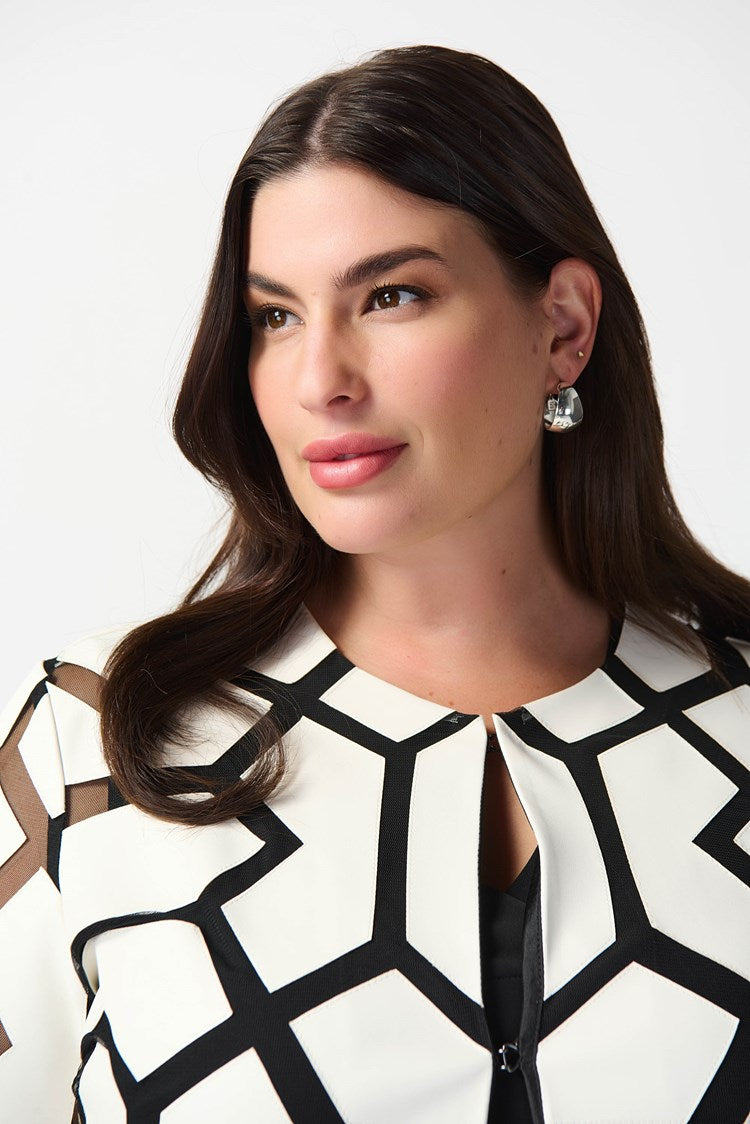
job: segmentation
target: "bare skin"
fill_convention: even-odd
[[[260,188],[251,219],[247,269],[289,290],[282,299],[261,281],[247,288],[246,305],[255,319],[249,364],[250,389],[294,500],[318,532],[340,555],[333,590],[319,589],[307,598],[307,606],[340,650],[359,667],[414,694],[482,718],[490,731],[493,715],[560,690],[582,679],[604,661],[611,625],[606,610],[570,581],[559,556],[542,487],[542,412],[547,395],[575,381],[591,352],[601,305],[600,281],[588,263],[572,258],[557,263],[545,292],[535,299],[517,296],[495,254],[467,213],[410,195],[357,168],[330,164],[274,180]],[[505,889],[533,851],[535,839],[500,756],[492,754],[485,773],[482,879]],[[405,446],[395,463],[358,486],[327,490],[314,482],[301,451],[308,442],[355,431],[387,437]],[[333,279],[361,258],[407,245],[428,247],[443,260],[416,258],[341,289]]]

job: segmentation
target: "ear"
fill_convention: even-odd
[[[542,307],[547,320],[550,342],[547,394],[555,394],[558,384],[573,385],[588,361],[593,347],[601,307],[602,297],[600,280],[594,268],[583,259],[567,258],[556,264],[551,272],[547,289],[542,301]]]

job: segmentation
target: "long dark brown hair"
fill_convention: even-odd
[[[697,647],[697,629],[710,636],[747,634],[750,617],[750,582],[728,570],[695,541],[676,507],[664,468],[662,430],[644,325],[630,286],[550,114],[526,87],[486,58],[434,45],[382,50],[357,65],[317,78],[289,94],[269,112],[244,156],[229,189],[212,277],[174,414],[173,434],[184,455],[228,500],[231,518],[223,545],[175,611],[136,628],[114,649],[106,665],[101,697],[101,727],[106,759],[122,796],[159,817],[194,823],[214,822],[249,812],[277,789],[285,774],[284,748],[274,721],[239,701],[228,684],[284,634],[308,594],[335,573],[337,554],[318,535],[294,504],[251,398],[247,372],[250,331],[241,297],[252,200],[261,184],[306,165],[335,162],[358,166],[409,192],[462,209],[476,218],[520,295],[543,293],[553,265],[568,257],[583,258],[598,272],[604,299],[592,354],[576,385],[585,404],[585,423],[571,435],[544,435],[543,467],[547,496],[564,563],[572,579],[618,619],[624,611],[644,626],[688,647]],[[246,713],[254,739],[253,763],[244,780],[228,783],[168,766],[163,744],[190,737],[186,709],[198,700]],[[211,788],[210,796],[197,800],[181,796]]]

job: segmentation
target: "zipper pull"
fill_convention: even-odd
[[[504,1072],[511,1073],[518,1069],[520,1062],[520,1053],[517,1040],[502,1044],[497,1051],[501,1060],[499,1069]]]

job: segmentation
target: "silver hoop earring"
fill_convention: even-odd
[[[573,386],[564,386],[561,382],[558,386],[556,395],[550,395],[547,399],[543,417],[545,427],[548,431],[556,433],[566,432],[578,426],[583,418],[583,411],[580,398]]]

